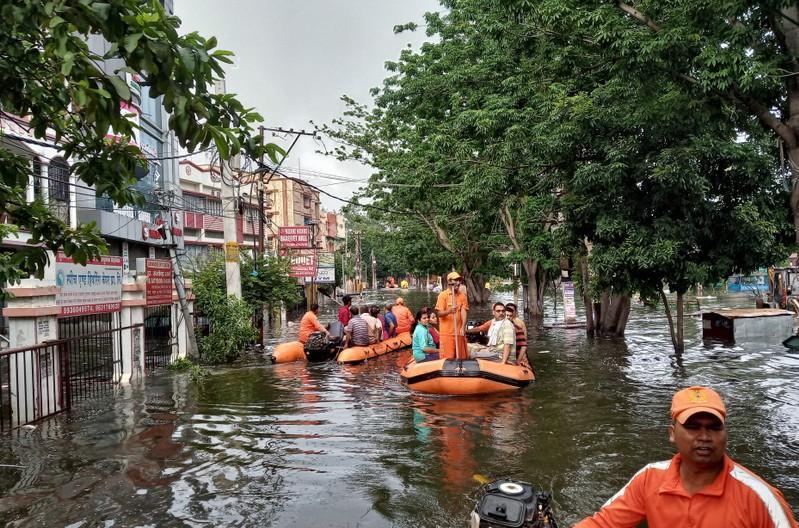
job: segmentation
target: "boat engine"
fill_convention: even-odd
[[[498,480],[485,485],[482,489],[482,493],[471,515],[471,528],[558,528],[550,504],[550,494],[543,491],[536,491],[531,484],[525,482],[509,480]]]
[[[342,338],[331,332],[331,337],[328,337],[326,333],[322,332],[315,332],[310,334],[307,341],[304,346],[304,350],[306,358],[309,362],[317,362],[330,360],[334,359],[341,345]]]

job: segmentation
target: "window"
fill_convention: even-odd
[[[33,179],[34,199],[39,200],[43,200],[43,192],[44,188],[43,184],[44,180],[42,176],[43,176],[43,168],[41,163],[38,159],[34,159],[32,168],[33,170]]]
[[[184,204],[186,212],[196,212],[203,213],[205,209],[205,201],[204,197],[186,194],[184,194]]]
[[[304,194],[303,197],[303,202],[304,208],[310,208],[311,206],[311,196],[307,194]]]
[[[206,213],[210,215],[217,216],[222,216],[222,210],[223,212],[222,204],[221,200],[208,199],[206,202]]]
[[[65,202],[69,202],[69,166],[62,158],[56,158],[51,161],[48,172],[49,182],[49,196],[51,200]]]

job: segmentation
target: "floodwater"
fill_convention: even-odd
[[[583,330],[546,329],[529,345],[539,381],[519,393],[477,398],[432,398],[413,395],[401,384],[398,370],[409,357],[407,352],[384,356],[361,366],[343,367],[332,363],[271,365],[258,356],[237,366],[217,370],[199,387],[180,374],[165,373],[78,406],[74,411],[0,438],[0,524],[11,526],[54,526],[465,527],[480,477],[515,476],[553,492],[561,526],[568,526],[595,510],[644,464],[672,456],[666,430],[670,397],[675,389],[694,384],[712,385],[724,395],[729,407],[729,449],[733,457],[782,489],[796,513],[799,509],[799,356],[777,343],[750,343],[727,347],[704,347],[699,340],[699,322],[695,319],[686,321],[687,351],[681,360],[673,356],[662,310],[635,305],[625,340],[587,340]],[[704,306],[748,306],[750,299],[741,297],[706,300]],[[425,292],[404,295],[413,308],[434,302]],[[293,325],[276,341],[289,340],[297,329]],[[320,319],[333,318],[334,307],[328,307]]]

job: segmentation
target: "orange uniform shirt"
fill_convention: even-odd
[[[678,453],[671,460],[647,465],[641,470],[593,516],[578,523],[574,528],[635,528],[646,519],[649,528],[797,528],[796,522],[781,493],[753,473],[725,455],[724,468],[713,483],[690,497],[682,485],[679,474],[681,457]]]
[[[325,329],[318,320],[317,316],[312,311],[308,311],[301,319],[298,340],[302,343],[306,343],[311,333],[319,331],[324,331]]]
[[[397,334],[409,332],[411,326],[415,319],[410,309],[403,305],[396,305],[392,307],[392,312],[395,316],[397,320],[397,325],[396,330]]]
[[[440,357],[444,359],[452,358],[456,358],[456,351],[460,353],[460,358],[466,358],[468,355],[466,351],[466,341],[463,331],[464,322],[465,317],[462,311],[456,314],[438,315],[440,340]],[[439,293],[435,307],[438,313],[452,309],[453,293],[448,289]],[[459,292],[455,294],[455,304],[461,306],[468,311],[469,307],[467,296],[463,293]],[[457,330],[455,323],[456,315],[457,317]],[[456,332],[458,337],[456,346]]]

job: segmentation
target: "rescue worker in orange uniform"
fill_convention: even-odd
[[[469,306],[467,296],[459,290],[461,275],[453,271],[447,275],[447,289],[439,293],[435,307],[435,311],[439,322],[440,348],[440,359],[467,359],[468,355],[465,331]]]
[[[752,472],[732,460],[726,453],[727,432],[725,427],[726,407],[717,392],[705,387],[691,387],[677,392],[673,397],[671,409],[672,422],[669,428],[669,440],[676,445],[677,453],[671,460],[649,464],[641,470],[593,516],[578,523],[574,528],[635,528],[645,520],[650,528],[798,528],[792,512],[781,493]]]
[[[395,302],[392,312],[396,318],[397,322],[396,333],[398,334],[406,332],[410,332],[411,325],[416,321],[410,309],[405,306],[404,298],[398,297]]]
[[[305,313],[301,320],[299,330],[298,341],[304,344],[306,343],[311,333],[316,332],[325,332],[329,338],[330,336],[329,331],[319,322],[317,317],[319,309],[319,305],[316,303],[311,304],[311,310]]]

